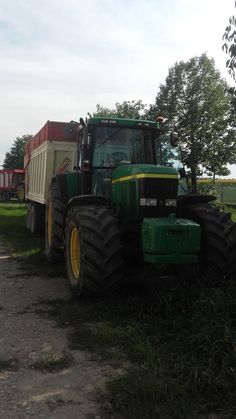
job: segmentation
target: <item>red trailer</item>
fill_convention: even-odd
[[[22,169],[4,169],[0,170],[0,195],[1,199],[5,200],[9,200],[12,198],[17,197],[17,192],[19,187],[23,185],[24,185],[24,170]]]

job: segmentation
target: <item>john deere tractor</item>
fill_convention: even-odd
[[[216,209],[212,204],[213,196],[189,194],[178,154],[177,139],[175,132],[163,135],[160,123],[152,121],[96,117],[90,117],[86,123],[81,119],[79,124],[72,124],[78,143],[78,164],[73,172],[55,175],[50,186],[46,214],[46,253],[49,260],[60,260],[65,253],[68,278],[73,291],[78,295],[90,296],[100,294],[113,289],[122,279],[125,269],[124,261],[130,260],[158,266],[171,267],[178,272],[191,266],[195,276],[216,282],[224,277],[227,259],[227,250],[226,227],[229,222],[228,215]]]

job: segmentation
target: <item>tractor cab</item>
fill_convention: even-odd
[[[158,123],[148,121],[136,120],[118,119],[90,118],[88,122],[89,131],[91,135],[91,193],[96,195],[99,194],[109,196],[113,172],[117,167],[125,165],[150,164],[155,165],[161,161],[157,162],[156,148],[156,144],[160,131]]]

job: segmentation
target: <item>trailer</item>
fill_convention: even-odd
[[[41,128],[39,132],[26,143],[25,150],[24,166],[25,172],[25,196],[27,204],[27,213],[26,226],[32,232],[39,232],[44,230],[45,220],[45,209],[48,197],[48,190],[52,180],[55,175],[61,173],[71,172],[75,166],[77,161],[77,145],[71,124],[65,122],[47,121],[45,125]]]
[[[22,169],[4,169],[0,170],[0,195],[1,199],[5,201],[9,201],[12,198],[18,198],[18,192],[20,191],[21,187],[22,186],[19,186],[24,184],[24,170]]]

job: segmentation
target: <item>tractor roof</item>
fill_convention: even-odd
[[[122,118],[102,117],[92,117],[87,120],[88,125],[92,125],[111,126],[119,126],[141,128],[147,128],[158,129],[160,126],[158,122],[150,121],[151,120],[135,119]]]

